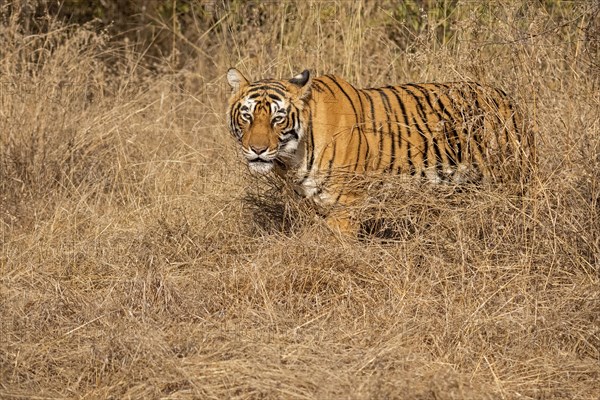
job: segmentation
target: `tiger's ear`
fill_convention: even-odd
[[[241,72],[234,68],[230,68],[227,73],[227,79],[234,92],[239,90],[248,85],[248,81]]]
[[[312,81],[309,70],[304,70],[303,72],[293,77],[289,82],[295,85],[298,89],[298,94],[300,98],[304,98],[310,94],[311,81]]]

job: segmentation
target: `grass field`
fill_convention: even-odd
[[[96,21],[79,23],[66,7],[56,11],[43,2],[12,1],[0,3],[0,393],[1,399],[219,399],[223,398],[348,399],[599,399],[600,383],[600,5],[596,2],[362,1],[205,2],[190,6],[155,0],[155,14],[131,14],[138,30]],[[224,122],[229,87],[224,73],[233,65],[252,78],[290,77],[308,67],[316,74],[335,73],[362,87],[407,82],[470,80],[495,85],[510,93],[537,127],[538,163],[526,195],[518,198],[501,186],[450,194],[427,186],[405,186],[392,180],[357,213],[387,222],[395,233],[392,238],[371,235],[361,240],[332,236],[323,221],[268,180],[251,177]]]

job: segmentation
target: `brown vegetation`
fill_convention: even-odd
[[[212,398],[595,399],[600,391],[600,100],[599,6],[597,2],[483,2],[303,1],[247,3],[233,0],[212,2],[190,9],[164,8],[134,35],[107,33],[99,22],[70,23],[42,4],[34,9],[19,1],[0,5],[0,398]],[[330,236],[322,221],[273,182],[250,177],[223,120],[229,90],[224,75],[229,66],[237,66],[251,78],[291,76],[307,67],[318,73],[336,73],[361,87],[415,81],[474,80],[495,85],[510,93],[538,125],[538,166],[526,196],[516,198],[500,186],[452,193],[390,181],[359,212],[378,231],[360,241]]]

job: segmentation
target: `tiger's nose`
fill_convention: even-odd
[[[263,145],[250,145],[250,149],[256,154],[259,155],[267,151],[268,147]]]

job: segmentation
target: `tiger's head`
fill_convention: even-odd
[[[232,90],[232,94],[227,112],[227,118],[230,131],[241,144],[242,152],[245,157],[252,172],[263,174],[270,172],[275,164],[286,167],[293,158],[304,133],[303,110],[310,91],[311,81],[309,71],[305,71],[289,80],[281,80],[267,79],[254,82],[249,82],[236,68],[230,68],[227,73],[227,78]]]

